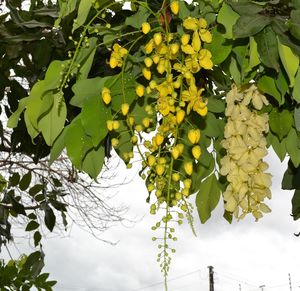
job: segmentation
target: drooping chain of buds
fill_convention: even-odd
[[[213,65],[210,51],[202,47],[203,42],[211,43],[212,37],[207,28],[207,23],[205,19],[198,19],[189,17],[183,21],[184,33],[172,33],[168,31],[168,27],[159,32],[154,32],[144,47],[145,56],[141,65],[141,73],[144,79],[142,84],[137,84],[136,89],[137,100],[151,95],[154,102],[145,106],[145,110],[149,117],[145,117],[140,124],[136,122],[137,118],[131,112],[129,106],[123,104],[119,111],[123,114],[117,114],[115,120],[109,120],[106,125],[111,132],[119,129],[119,122],[126,118],[127,131],[132,133],[131,142],[138,147],[142,141],[147,152],[139,151],[143,158],[141,175],[146,181],[147,188],[152,201],[149,212],[154,215],[158,209],[164,209],[165,213],[161,220],[154,226],[153,230],[161,228],[165,231],[162,238],[153,238],[153,240],[163,240],[158,246],[161,250],[158,255],[158,259],[165,277],[168,273],[171,260],[168,251],[174,252],[175,250],[169,246],[168,242],[178,240],[174,235],[174,228],[167,225],[171,221],[182,224],[183,212],[188,214],[190,210],[186,199],[191,193],[193,168],[201,157],[200,138],[200,129],[188,121],[189,116],[193,114],[203,117],[207,114],[207,102],[201,95],[204,89],[196,83],[196,74],[202,69],[212,69]],[[115,44],[108,64],[113,68],[123,65],[124,57],[131,52]],[[103,88],[102,93],[103,102],[108,106],[113,98],[109,88]],[[142,23],[141,31],[147,38],[151,31],[151,27],[149,23]],[[171,10],[174,14],[178,13],[178,2],[174,0]],[[159,127],[153,129],[153,115],[154,113],[159,121]],[[155,132],[150,139],[140,133],[149,133],[150,125]],[[134,154],[126,153],[129,163]],[[118,142],[115,138],[112,144],[117,146]]]
[[[270,185],[271,187],[271,175],[265,172],[268,168],[268,164],[262,160],[267,154],[265,134],[269,131],[267,113],[259,113],[263,106],[268,104],[266,97],[260,93],[254,84],[244,90],[240,90],[233,84],[232,89],[227,95],[226,98],[227,107],[225,113],[227,120],[224,133],[224,139],[220,144],[226,149],[227,153],[221,160],[221,166],[220,171],[221,175],[226,176],[229,183],[224,193],[225,209],[233,214],[236,218],[240,219],[244,218],[246,214],[251,213],[257,221],[263,214],[271,211],[269,207],[263,202],[265,198],[271,198]]]

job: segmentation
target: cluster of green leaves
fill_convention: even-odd
[[[1,290],[6,291],[16,290],[27,291],[32,290],[32,286],[33,287],[40,291],[43,290],[47,291],[51,291],[53,286],[56,284],[56,281],[52,281],[48,280],[49,274],[47,273],[41,273],[41,271],[44,266],[44,255],[41,251],[37,251],[32,253],[28,256],[24,255],[17,260],[11,260],[6,264],[0,260],[0,286]]]
[[[64,224],[67,225],[66,216],[66,207],[64,203],[60,202],[57,196],[62,195],[59,191],[61,184],[57,179],[53,179],[52,189],[50,189],[45,181],[41,181],[41,184],[36,181],[32,181],[32,175],[30,171],[21,177],[18,173],[13,173],[6,182],[3,177],[2,195],[0,202],[0,248],[2,244],[6,245],[12,238],[11,229],[11,218],[17,219],[20,216],[27,221],[25,231],[32,232],[35,247],[41,248],[41,242],[42,236],[39,219],[44,216],[44,222],[49,231],[53,231],[56,221],[55,211],[61,213]],[[24,256],[20,261],[10,261],[5,265],[1,265],[0,272],[0,281],[3,286],[13,286],[18,290],[30,290],[30,287],[34,285],[41,290],[52,290],[50,287],[56,283],[51,281],[47,282],[48,274],[40,274],[44,264],[44,256],[42,251],[37,251],[28,256]],[[29,197],[23,194],[28,193]],[[18,289],[21,285],[23,289]],[[45,213],[43,215],[39,212]]]

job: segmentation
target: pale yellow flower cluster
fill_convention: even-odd
[[[251,85],[247,90],[240,90],[234,85],[226,97],[227,107],[225,113],[227,117],[227,122],[224,132],[224,139],[221,144],[228,154],[221,159],[221,163],[220,174],[227,177],[229,184],[224,193],[225,209],[233,213],[236,218],[240,219],[244,218],[247,213],[252,213],[256,220],[262,217],[263,213],[267,213],[271,211],[269,207],[263,202],[266,197],[270,199],[271,195],[270,189],[271,183],[271,175],[265,172],[268,168],[268,164],[262,160],[267,154],[265,133],[269,131],[268,122],[268,115],[265,113],[259,115],[259,111],[263,106],[268,104],[266,97],[259,92],[255,85]]]

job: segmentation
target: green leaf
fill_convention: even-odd
[[[57,89],[60,83],[61,77],[61,73],[63,70],[63,66],[67,64],[67,61],[61,61],[55,60],[50,63],[50,64],[45,75],[44,84],[44,91],[52,90]]]
[[[75,10],[78,0],[71,0],[65,1],[61,0],[63,1],[59,1],[59,17],[55,22],[54,27],[58,27],[62,19],[63,18],[71,13]],[[80,1],[83,2],[85,1]]]
[[[39,222],[38,224],[35,220],[31,220],[27,225],[25,229],[25,231],[32,231],[38,228],[39,226]]]
[[[294,8],[299,9],[300,9],[300,0],[293,0],[291,1],[294,7]]]
[[[96,97],[101,98],[101,92],[104,86],[104,85],[108,80],[114,78],[112,77],[103,77],[105,78],[95,77],[97,78],[79,80],[73,85],[72,90],[74,93],[74,97],[71,99],[70,104],[74,106],[82,108],[85,103],[89,98]]]
[[[11,175],[13,176],[10,176],[9,180],[10,186],[14,186],[18,185],[20,180],[20,176],[19,173],[16,172]],[[3,177],[1,175],[1,181]]]
[[[286,155],[286,140],[283,140],[280,142],[277,136],[274,136],[273,135],[271,144],[275,152],[281,161],[283,161],[285,159]]]
[[[131,16],[126,18],[125,23],[126,25],[131,26],[135,28],[140,29],[143,23],[146,22],[150,14],[150,13],[147,8],[146,8],[143,6],[139,6],[139,8],[138,12]]]
[[[240,16],[239,15],[239,14],[234,11],[233,10],[231,7],[224,2],[219,12],[217,19],[218,23],[222,24],[225,28],[226,30],[226,34],[223,36],[226,38],[232,39],[233,35],[232,31],[234,25]]]
[[[28,120],[28,124],[30,122],[31,126],[37,131],[38,127],[38,121],[43,103],[42,97],[45,92],[45,86],[46,82],[44,80],[42,81],[38,81],[33,87],[28,98],[27,103],[25,114],[25,121]],[[32,136],[30,131],[29,132],[32,138],[32,139],[36,136]],[[27,129],[29,130],[28,126],[26,121]]]
[[[239,14],[242,15],[252,15],[252,16],[259,13],[263,11],[264,8],[260,5],[246,1],[245,2],[241,1],[238,2],[228,1],[228,3],[232,8],[235,11]]]
[[[119,144],[115,149],[120,158],[124,160],[125,163],[126,161],[126,160],[124,156],[125,153],[132,152],[133,150],[133,145],[131,141],[131,137],[132,137],[131,133],[128,131],[128,127],[125,124],[125,122],[120,122],[120,127],[118,131],[117,132],[118,135],[116,136],[119,140]]]
[[[78,28],[82,26],[85,22],[92,6],[93,0],[81,0],[79,5],[77,18],[74,20],[73,24],[72,33]]]
[[[93,178],[96,179],[98,176],[103,166],[105,153],[104,151],[104,147],[102,146],[97,147],[99,148],[93,148],[92,150],[88,151],[83,161],[82,166],[82,170],[88,174]]]
[[[269,123],[271,131],[277,135],[279,139],[280,140],[281,140],[286,136],[287,136],[292,127],[293,123],[293,117],[291,112],[287,110],[284,110],[280,112],[277,108],[274,108],[271,112],[269,118]]]
[[[295,85],[293,89],[293,92],[292,96],[295,101],[299,104],[300,102],[300,70],[299,68],[295,78]]]
[[[106,136],[108,131],[106,125],[106,121],[111,118],[111,112],[107,109],[100,96],[96,96],[89,98],[82,109],[81,116],[81,120],[86,134],[90,136],[93,142],[93,147],[97,147],[99,144]]]
[[[211,43],[210,44],[206,43],[204,47],[209,50],[212,54],[212,60],[215,65],[217,65],[223,62],[229,55],[231,51],[232,47],[232,46],[231,42],[225,39],[223,34],[219,32],[218,31],[215,27],[212,31],[213,38]]]
[[[265,27],[261,32],[256,35],[255,36],[255,40],[257,44],[257,47],[260,58],[263,64],[268,67],[275,69],[277,72],[279,69],[279,61],[278,44],[276,38],[276,34],[275,34],[270,26]]]
[[[299,65],[299,57],[293,53],[291,49],[288,46],[284,45],[278,40],[278,46],[280,58],[282,63],[289,78],[290,82],[290,87],[293,87],[295,84],[295,75],[298,69]]]
[[[197,194],[196,200],[196,204],[199,216],[201,223],[205,223],[211,216],[211,212],[214,210],[218,203],[220,198],[220,193],[221,193],[216,176],[213,174],[210,176],[205,180],[201,183],[199,191]]]
[[[89,47],[81,49],[78,55],[78,59],[82,61],[80,61],[80,66],[77,77],[78,80],[85,79],[87,78],[91,68],[94,58],[95,53],[97,48],[96,44],[97,42],[97,38],[93,37],[88,39]],[[82,56],[81,57],[81,52],[84,55]],[[78,61],[76,58],[76,62]]]
[[[191,16],[191,12],[187,7],[186,2],[183,0],[179,0],[179,15],[178,13],[179,18],[183,20],[188,17]],[[206,19],[207,21],[207,18]]]
[[[283,71],[284,70],[280,70],[278,76],[276,80],[276,85],[279,90],[281,93],[283,98],[281,99],[284,99],[284,97],[289,88],[288,85],[288,80],[287,80],[285,75]]]
[[[135,91],[136,84],[135,77],[131,74],[129,73],[124,75],[124,79],[122,81],[122,77],[121,74],[116,75],[109,79],[105,82],[105,87],[108,87],[111,91],[111,95],[113,96],[111,104],[111,108],[115,111],[119,111],[121,107],[121,104],[125,102],[129,104],[130,105],[137,97]]]
[[[49,165],[50,165],[59,157],[63,150],[65,146],[65,140],[66,132],[67,128],[64,128],[60,134],[56,139],[53,144],[50,150],[50,154]]]
[[[258,82],[258,88],[263,92],[268,94],[274,98],[276,101],[277,99],[278,104],[281,105],[284,103],[284,99],[280,92],[278,90],[276,86],[274,78],[272,78],[266,75],[265,75],[261,77]]]
[[[225,108],[225,101],[223,100],[218,99],[211,97],[210,97],[207,105],[208,107],[208,111],[211,112],[216,113],[220,113],[224,112]]]
[[[294,118],[295,126],[298,132],[300,132],[300,107],[296,107],[294,110]]]
[[[292,128],[289,133],[286,139],[286,149],[295,167],[298,167],[300,164],[300,156],[299,139],[296,130],[293,128]]]
[[[51,206],[47,206],[44,211],[45,211],[45,216],[44,218],[45,224],[50,231],[52,232],[54,228],[56,221],[56,217],[52,209],[52,208],[49,207]]]
[[[250,45],[249,50],[249,69],[246,71],[249,71],[254,67],[260,64],[261,62],[259,58],[258,50],[257,48],[257,44],[254,38],[255,37],[250,37],[249,42]]]
[[[298,220],[300,217],[300,190],[295,190],[294,195],[292,199],[292,213],[294,220]]]
[[[7,122],[7,127],[12,128],[13,128],[17,127],[19,119],[21,114],[24,110],[26,106],[28,99],[28,97],[27,97],[20,99],[19,104],[17,110],[14,112],[12,114],[9,118]]]
[[[300,40],[300,10],[292,10],[291,12],[290,27],[290,31],[293,36],[299,40]]]
[[[288,167],[284,174],[282,181],[282,189],[287,190],[291,190],[293,189],[300,190],[300,167],[295,167],[291,160],[289,160],[288,165]]]
[[[81,119],[79,118],[75,120],[68,126],[68,128],[66,134],[65,141],[67,152],[68,155],[73,164],[79,169],[81,169],[82,165],[82,161],[89,150],[93,148],[93,146],[91,138],[85,134],[85,131],[82,125]]]
[[[63,130],[67,114],[67,110],[65,102],[63,96],[59,93],[56,94],[52,96],[53,100],[53,104],[49,112],[44,115],[39,121],[38,125],[41,132],[47,144],[47,145],[51,146],[61,132]]]
[[[20,190],[25,191],[29,186],[30,185],[32,176],[31,171],[27,171],[29,172],[24,175],[19,183],[19,186]]]
[[[42,22],[32,19],[32,20],[21,22],[19,24],[20,26],[28,28],[46,28],[46,27],[50,28],[53,26],[48,23]]]
[[[214,137],[216,138],[220,136],[224,131],[224,121],[216,118],[215,115],[209,112],[206,117],[205,121],[206,125],[204,129],[202,130],[203,134],[204,134],[209,137]]]
[[[229,65],[229,70],[232,77],[234,81],[237,85],[240,85],[242,81],[241,73],[236,60],[233,56],[231,59],[231,61]]]
[[[266,27],[268,25],[271,23],[271,18],[268,17],[264,15],[258,14],[254,15],[241,15],[241,16],[237,21],[233,27],[233,34],[234,38],[243,38],[251,36],[256,34]]]
[[[29,195],[33,197],[38,193],[42,191],[45,187],[43,184],[35,184],[34,186],[29,189]]]

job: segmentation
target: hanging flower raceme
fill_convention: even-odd
[[[196,178],[194,172],[202,153],[200,145],[201,132],[197,125],[193,125],[189,119],[194,117],[201,118],[205,117],[207,113],[207,101],[203,96],[205,88],[199,86],[196,81],[196,74],[202,69],[211,69],[213,65],[211,59],[212,55],[208,50],[202,48],[202,42],[211,42],[211,35],[207,28],[207,23],[204,19],[188,18],[183,25],[185,29],[184,34],[178,33],[171,33],[168,29],[152,32],[149,23],[144,22],[140,29],[142,37],[149,38],[143,48],[145,56],[140,63],[140,78],[135,90],[137,99],[142,102],[151,96],[153,101],[145,106],[145,111],[150,117],[144,117],[138,125],[137,120],[130,110],[132,106],[124,99],[117,114],[113,117],[120,120],[120,124],[116,124],[117,120],[108,120],[107,125],[109,131],[114,132],[119,127],[132,134],[130,140],[133,146],[137,147],[142,143],[146,149],[145,153],[138,149],[143,159],[141,177],[145,179],[150,201],[151,199],[150,213],[155,214],[160,209],[164,209],[166,213],[153,229],[158,229],[161,222],[165,224],[163,237],[164,243],[158,259],[161,263],[162,271],[167,275],[170,261],[169,251],[174,251],[166,242],[177,240],[168,224],[175,221],[182,225],[183,212],[192,220],[190,213],[191,207],[187,200],[191,193]],[[129,52],[118,44],[114,44],[109,63],[111,68],[120,67],[124,70],[124,58]],[[104,103],[110,107],[112,97],[108,87],[102,91],[102,98]],[[176,15],[179,11],[179,5],[178,1],[172,1],[171,11]],[[122,153],[126,163],[130,163],[133,153]],[[158,127],[149,128],[152,120],[158,118]],[[142,133],[156,130],[149,139]],[[126,118],[126,128],[122,127],[124,118]],[[116,147],[121,144],[114,140]]]
[[[226,156],[221,159],[220,174],[226,176],[229,183],[224,193],[225,207],[226,210],[233,213],[237,218],[241,219],[248,213],[252,213],[256,220],[262,217],[263,213],[267,213],[271,211],[269,207],[263,203],[265,198],[271,198],[270,185],[271,187],[271,175],[265,172],[268,168],[268,164],[262,160],[267,154],[265,134],[268,132],[268,115],[265,113],[259,115],[259,111],[264,104],[268,104],[266,97],[259,92],[255,85],[251,85],[248,89],[241,91],[234,85],[226,97],[227,107],[225,113],[227,117],[227,122],[224,133],[224,140],[220,143],[227,152]]]

